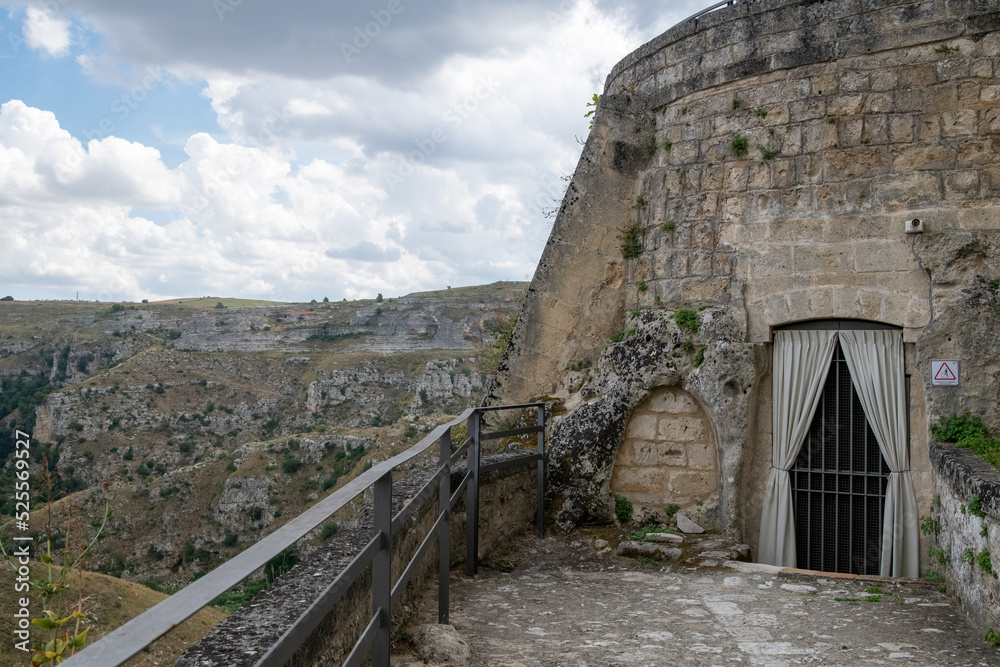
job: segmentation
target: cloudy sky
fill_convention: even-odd
[[[22,299],[134,300],[207,295],[286,300],[359,298],[531,277],[553,221],[544,214],[566,186],[562,177],[572,173],[588,129],[585,104],[602,86],[610,68],[630,51],[714,0],[375,0],[367,3],[318,0],[0,0],[0,292]]]

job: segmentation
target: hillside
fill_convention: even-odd
[[[482,365],[492,325],[515,312],[525,287],[521,282],[421,293],[383,301],[227,306],[225,299],[145,304],[107,304],[72,302],[0,302],[0,456],[4,522],[12,516],[12,428],[32,433],[32,533],[41,535],[43,523],[41,471],[45,460],[54,474],[56,497],[72,494],[55,505],[54,535],[62,540],[61,525],[69,504],[92,536],[108,501],[112,516],[95,547],[92,568],[109,575],[156,586],[193,580],[337,488],[366,466],[406,448],[446,417],[480,401],[486,378]]]

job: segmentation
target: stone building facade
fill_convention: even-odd
[[[1000,380],[1000,8],[994,0],[749,0],[683,22],[624,58],[608,77],[590,135],[557,217],[492,393],[493,400],[520,401],[544,395],[562,400],[566,413],[554,419],[548,467],[554,520],[560,527],[612,519],[616,493],[655,511],[674,503],[748,542],[755,551],[772,457],[772,353],[775,331],[799,322],[829,327],[880,326],[900,333],[907,389],[908,463],[919,513],[930,512],[934,484],[928,452],[929,427],[942,415],[971,411],[997,431]],[[939,387],[931,381],[931,360],[959,360],[959,385]],[[707,478],[693,489],[672,487],[670,479]],[[683,423],[697,424],[697,441],[676,436]],[[659,408],[688,402],[683,412]]]

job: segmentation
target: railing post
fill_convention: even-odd
[[[473,439],[467,458],[467,470],[470,465],[472,473],[467,487],[466,506],[466,572],[468,576],[475,576],[478,569],[478,537],[479,505],[480,437],[481,413],[477,410],[470,417],[467,423],[468,435]]]
[[[377,609],[381,615],[380,628],[375,637],[372,649],[372,667],[389,667],[390,655],[391,586],[391,550],[392,546],[391,531],[392,518],[391,479],[391,470],[374,482],[374,507],[373,514],[375,535],[382,533],[381,545],[373,560],[372,569],[372,604],[373,616]]]
[[[450,460],[452,451],[451,438],[451,427],[440,437],[440,464],[444,471],[441,478],[439,488],[439,515],[444,515],[439,534],[439,624],[449,624],[450,546],[450,533],[451,529],[450,516]]]
[[[544,432],[545,424],[545,407],[544,404],[537,406],[537,425],[542,428],[537,435],[537,451],[539,458],[537,465],[537,529],[539,537],[544,537],[545,533],[545,508],[544,504],[545,486],[545,449],[544,444],[545,436]]]

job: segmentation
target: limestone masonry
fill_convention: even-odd
[[[675,504],[707,526],[731,532],[755,549],[766,480],[772,466],[771,340],[776,327],[816,320],[861,320],[902,330],[909,398],[909,463],[920,513],[930,514],[936,484],[928,453],[929,428],[940,416],[971,411],[996,433],[1000,390],[1000,61],[1000,7],[995,0],[759,0],[741,2],[680,24],[621,60],[608,77],[585,148],[556,220],[490,397],[501,403],[546,396],[563,401],[554,420],[548,468],[553,518],[561,528],[614,518],[614,495],[629,497],[641,510],[659,511]],[[932,386],[930,361],[960,360],[959,386]],[[921,537],[921,572],[928,563],[928,538]],[[906,233],[913,219],[919,219],[923,233]]]

